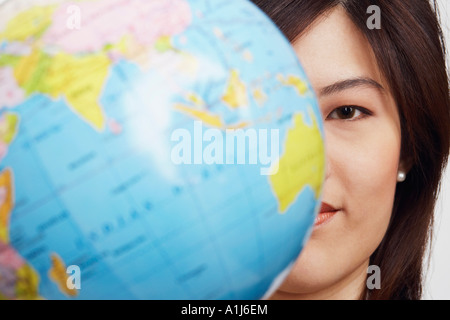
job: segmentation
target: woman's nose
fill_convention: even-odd
[[[324,130],[324,137],[325,157],[325,181],[328,179],[331,173],[332,169],[331,153],[329,141],[326,130]]]

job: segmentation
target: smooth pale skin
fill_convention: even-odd
[[[293,44],[295,50],[310,80],[319,100],[320,109],[324,118],[325,140],[327,159],[326,175],[322,200],[340,211],[324,224],[315,227],[310,239],[285,282],[271,299],[358,299],[366,285],[367,271],[370,257],[382,240],[387,230],[391,215],[399,170],[405,170],[400,160],[401,140],[400,122],[397,107],[386,81],[382,75],[370,44],[349,18],[343,8],[338,6],[315,21]],[[369,116],[357,111],[349,117],[344,117],[336,109],[348,105],[362,107],[373,113]],[[360,81],[347,82],[346,86],[339,85],[331,86],[342,81],[363,78],[374,82]],[[381,272],[381,286],[383,286],[383,276]]]

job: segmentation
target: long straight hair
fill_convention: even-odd
[[[448,75],[445,63],[445,45],[436,10],[437,5],[423,0],[253,0],[278,26],[291,42],[300,37],[317,18],[336,6],[341,5],[355,24],[368,40],[376,56],[378,65],[389,84],[397,105],[401,124],[402,147],[401,152],[402,159],[411,165],[406,181],[397,185],[392,215],[388,229],[380,245],[371,256],[370,264],[380,266],[382,279],[381,290],[364,290],[361,299],[420,299],[422,295],[423,265],[426,251],[432,237],[433,214],[440,187],[443,171],[447,163],[450,146],[450,108]],[[370,16],[366,11],[370,5],[377,5],[381,10],[381,29],[370,30],[367,26],[367,20]]]

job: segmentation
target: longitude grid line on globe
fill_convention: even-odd
[[[224,255],[221,251],[220,248],[220,244],[217,240],[213,233],[209,233],[208,236],[215,250],[216,257],[219,261],[221,265],[222,271],[225,278],[227,278],[227,283],[229,284],[233,283],[232,279],[226,266]],[[203,223],[205,227],[209,228],[209,223],[207,219],[207,214],[204,210],[199,203],[199,199],[198,198],[193,192],[193,190],[189,189],[187,191],[191,193],[191,196],[194,200],[194,202],[199,210],[201,216],[203,216],[202,223]],[[232,290],[231,294],[234,296],[237,293]]]

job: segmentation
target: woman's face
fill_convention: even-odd
[[[319,215],[310,239],[288,278],[273,298],[295,298],[325,299],[330,298],[349,299],[358,298],[365,286],[370,257],[380,243],[387,229],[391,216],[400,162],[401,136],[400,123],[396,105],[387,84],[378,67],[371,47],[366,39],[353,23],[342,8],[338,7],[317,20],[306,33],[292,43],[317,95],[324,122],[327,165],[322,201],[332,207],[325,210],[335,212]]]

